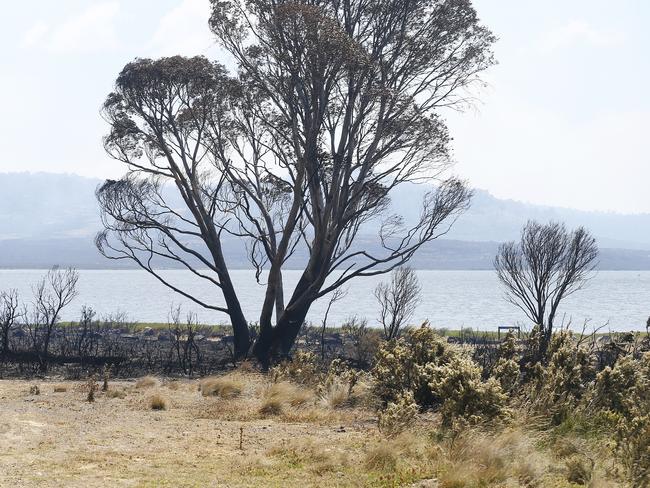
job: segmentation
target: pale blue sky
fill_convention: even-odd
[[[455,142],[456,173],[499,197],[582,209],[627,212],[650,212],[650,166],[649,133],[650,41],[650,3],[645,0],[474,0],[481,17],[500,39],[495,52],[500,63],[484,77],[491,86],[481,94],[481,104],[468,113],[448,115]],[[207,27],[209,0],[33,0],[3,6],[0,34],[0,92],[5,95],[0,120],[0,171],[35,171],[72,172],[89,176],[116,177],[123,169],[105,156],[100,141],[107,128],[98,111],[121,66],[135,57],[181,54],[218,56]]]

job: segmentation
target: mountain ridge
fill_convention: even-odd
[[[0,173],[0,268],[45,267],[55,264],[85,268],[115,268],[132,267],[106,260],[94,248],[93,237],[102,226],[94,194],[97,187],[103,180],[71,174],[25,173]],[[411,264],[422,269],[490,269],[498,243],[517,239],[522,225],[529,219],[563,221],[570,229],[582,224],[595,235],[601,248],[601,269],[650,269],[650,214],[624,214],[604,212],[591,212],[499,199],[484,190],[476,189],[471,208],[460,216],[448,234],[425,247]],[[416,220],[422,196],[430,188],[420,185],[410,185],[396,190],[392,198],[391,211],[405,216],[407,222]],[[240,241],[227,242],[226,249],[235,267],[247,266]],[[364,235],[359,236],[361,245],[372,247],[376,243],[372,236],[376,228],[369,227]]]

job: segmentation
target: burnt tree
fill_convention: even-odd
[[[552,222],[545,225],[530,220],[522,230],[520,243],[507,242],[500,246],[494,264],[499,279],[505,289],[507,300],[522,310],[539,330],[540,336],[540,345],[537,360],[543,360],[553,332],[554,323],[559,306],[563,299],[582,288],[588,280],[597,263],[598,249],[595,240],[587,230],[581,227],[569,233],[563,224]]]

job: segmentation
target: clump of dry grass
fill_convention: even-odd
[[[235,398],[241,395],[244,388],[244,385],[241,379],[232,375],[225,375],[227,376],[214,377],[210,377],[203,380],[199,383],[199,388],[203,396],[216,396],[227,399]]]
[[[156,410],[158,411],[167,409],[167,401],[165,397],[158,393],[154,393],[149,399],[149,406],[151,410]]]
[[[585,485],[589,484],[592,478],[594,467],[594,461],[590,458],[584,455],[579,455],[577,454],[570,457],[564,462],[567,470],[567,481],[580,485]]]
[[[259,413],[265,416],[276,416],[282,414],[287,406],[300,407],[309,403],[313,398],[313,392],[304,388],[300,388],[288,382],[284,382],[273,383],[266,387],[262,393],[262,404],[259,409]]]
[[[181,383],[177,380],[170,380],[166,382],[165,381],[164,386],[167,388],[173,391],[177,391],[180,389]]]
[[[150,376],[146,376],[141,378],[136,381],[135,387],[139,389],[143,389],[150,388],[155,386],[159,383],[157,378]]]
[[[117,389],[109,389],[106,393],[106,397],[111,398],[116,398],[123,399],[125,398],[127,394],[125,390],[123,389],[115,390]]]
[[[259,409],[259,413],[264,416],[277,416],[283,413],[284,407],[282,401],[279,399],[274,397],[270,397],[264,399],[262,404]]]
[[[320,476],[326,473],[339,470],[347,464],[347,460],[332,448],[323,445],[321,441],[310,438],[300,438],[279,444],[271,448],[267,453],[270,457],[280,458],[288,464],[293,466],[298,465],[304,465],[312,472]]]
[[[370,448],[365,455],[364,465],[368,470],[377,471],[395,471],[397,466],[398,458],[398,454],[399,454],[391,443],[381,442]]]
[[[539,447],[542,443],[541,434],[536,434],[516,428],[496,432],[484,431],[479,429],[466,431],[458,436],[450,445],[443,447],[441,466],[439,472],[440,488],[450,488],[460,486],[499,486],[517,483],[526,486],[541,486],[568,487],[577,484],[587,484],[591,478],[592,466],[583,463],[584,458],[573,461],[563,469],[562,464],[557,462],[550,453]]]
[[[334,381],[321,393],[321,404],[326,407],[334,409],[341,408],[349,404],[350,400],[350,394],[349,385],[346,384],[340,381]]]
[[[418,434],[414,432],[407,431],[388,439],[384,438],[369,444],[364,456],[363,465],[369,472],[392,473],[398,479],[409,480],[430,477],[440,451],[439,447],[433,442],[429,436]]]

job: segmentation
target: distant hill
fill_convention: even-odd
[[[535,205],[512,200],[505,200],[496,198],[484,190],[477,189],[474,193],[471,208],[460,217],[446,238],[458,240],[475,241],[492,241],[501,242],[518,239],[522,226],[530,219],[546,222],[553,220],[563,222],[570,228],[581,226],[588,228],[597,239],[600,247],[607,248],[622,248],[650,250],[650,214],[635,214],[631,215],[606,212],[589,212],[563,208]],[[398,214],[415,216],[423,195],[428,189],[423,186],[401,187],[393,198],[393,207]]]
[[[67,174],[33,173],[0,173],[0,240],[13,239],[34,239],[85,238],[94,235],[100,227],[99,213],[94,194],[97,185],[102,181],[98,179],[93,179]]]
[[[101,226],[94,193],[101,180],[81,177],[76,175],[40,173],[0,173],[0,268],[43,268],[54,264],[84,268],[132,267],[131,263],[105,260],[96,250],[92,239]],[[533,205],[509,200],[500,200],[481,190],[477,190],[470,210],[460,217],[448,235],[424,247],[411,264],[419,269],[490,269],[499,242],[517,239],[522,225],[529,219],[563,221],[570,227],[584,225],[594,233],[601,248],[600,269],[650,270],[650,214],[631,215],[597,212],[589,212]],[[409,185],[401,188],[393,196],[392,210],[405,216],[407,221],[415,221],[422,197],[427,190],[424,186]],[[223,244],[233,268],[244,268],[248,266],[240,240],[230,239]],[[358,245],[371,250],[377,245],[370,225],[366,230],[368,236],[361,236]]]

